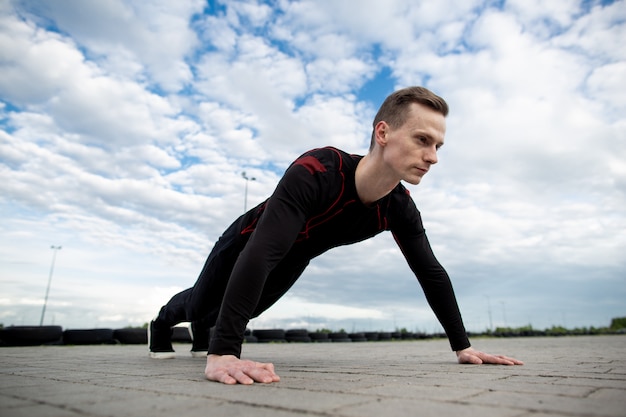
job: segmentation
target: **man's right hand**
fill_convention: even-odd
[[[208,380],[232,385],[237,383],[249,385],[255,382],[268,383],[276,382],[280,381],[280,377],[276,374],[272,363],[263,363],[246,360],[242,360],[232,355],[217,355],[211,354],[207,356],[207,364],[205,370],[205,375]]]

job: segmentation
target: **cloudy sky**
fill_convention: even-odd
[[[422,84],[447,99],[451,108],[446,139],[437,164],[417,187],[410,187],[436,254],[451,276],[468,330],[480,331],[497,326],[607,326],[612,318],[626,315],[626,2],[593,0],[427,1],[384,0],[159,1],[0,0],[0,324],[38,325],[54,254],[54,271],[44,323],[70,328],[117,327],[145,324],[174,293],[192,285],[216,239],[237,215],[269,196],[289,162],[310,148],[331,145],[353,153],[366,153],[374,114],[384,98],[396,88]],[[296,327],[360,330],[440,330],[415,280],[388,232],[362,244],[336,249],[315,260],[289,295],[249,325],[253,328]]]

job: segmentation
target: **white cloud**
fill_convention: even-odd
[[[257,2],[250,2],[237,1],[228,3],[228,10],[233,12],[231,16],[236,20],[238,26],[249,24],[252,27],[260,27],[267,23],[272,14],[271,8],[265,4],[260,4]],[[239,18],[243,20],[242,23]]]
[[[520,0],[506,1],[506,9],[518,16],[520,20],[527,22],[528,29],[535,30],[545,37],[550,37],[556,31],[563,27],[571,25],[573,18],[581,12],[579,2],[568,0],[560,0],[543,3],[538,0],[524,1]]]
[[[588,91],[591,97],[603,104],[603,111],[607,112],[609,117],[618,119],[623,115],[626,110],[626,99],[623,93],[624,91],[626,76],[626,62],[616,62],[600,66],[594,69],[587,80]]]
[[[566,32],[554,39],[555,44],[586,56],[595,64],[597,59],[601,62],[607,60],[626,60],[626,47],[615,40],[623,39],[626,32],[623,22],[626,14],[623,1],[616,1],[606,6],[595,5],[588,14],[582,15],[570,26]]]
[[[61,88],[66,88],[71,84],[71,78],[89,70],[82,55],[73,43],[59,35],[51,33],[36,27],[32,22],[23,22],[10,15],[2,14],[0,18],[0,48],[3,58],[2,69],[3,75],[0,80],[0,90],[4,98],[11,101],[17,105],[36,104],[47,101]],[[45,71],[40,70],[45,67]]]
[[[319,91],[334,94],[348,94],[356,88],[360,87],[365,81],[373,77],[375,71],[374,64],[353,58],[335,60],[327,59],[319,59],[308,64],[306,68],[307,74],[310,80],[310,89],[313,91]]]
[[[107,72],[122,69],[122,74],[133,77],[150,77],[162,88],[168,91],[178,91],[187,83],[191,81],[192,74],[185,60],[186,55],[197,45],[196,35],[189,26],[189,20],[193,14],[201,12],[204,5],[202,1],[194,0],[184,0],[171,4],[165,1],[142,3],[134,3],[118,0],[101,3],[85,2],[73,0],[60,3],[38,1],[17,3],[25,10],[34,12],[36,21],[41,14],[53,22],[62,32],[67,33],[80,44],[89,49],[93,59],[101,63]]]

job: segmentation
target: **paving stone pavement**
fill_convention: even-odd
[[[472,340],[475,348],[492,353],[502,353],[525,361],[525,366],[459,365],[446,340],[348,343],[292,344],[244,344],[243,356],[255,360],[273,362],[281,379],[280,383],[229,386],[207,381],[203,378],[204,358],[191,358],[188,352],[190,345],[176,344],[178,358],[173,360],[148,359],[146,347],[137,345],[24,347],[0,349],[0,417],[29,416],[139,416],[143,417],[296,416],[456,416],[506,417],[589,416],[626,416],[626,336],[579,336],[574,337],[497,339],[481,338]]]

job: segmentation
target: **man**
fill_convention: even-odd
[[[205,372],[207,379],[227,384],[280,381],[272,364],[239,359],[247,321],[265,311],[289,289],[305,269],[311,259],[334,247],[364,240],[386,230],[390,230],[422,287],[430,305],[445,330],[460,363],[523,364],[516,359],[486,354],[471,348],[448,275],[433,254],[424,230],[419,212],[401,181],[416,185],[437,161],[437,150],[443,145],[448,107],[443,99],[423,87],[411,87],[394,92],[384,101],[375,118],[369,152],[364,156],[351,155],[334,148],[315,149],[302,155],[288,168],[271,197],[236,220],[215,244],[194,287],[175,295],[161,310],[150,326],[150,356],[157,358],[173,357],[170,328],[179,322],[190,321],[195,334],[192,352],[206,348],[208,337],[206,329],[215,324],[215,332],[210,341]]]

